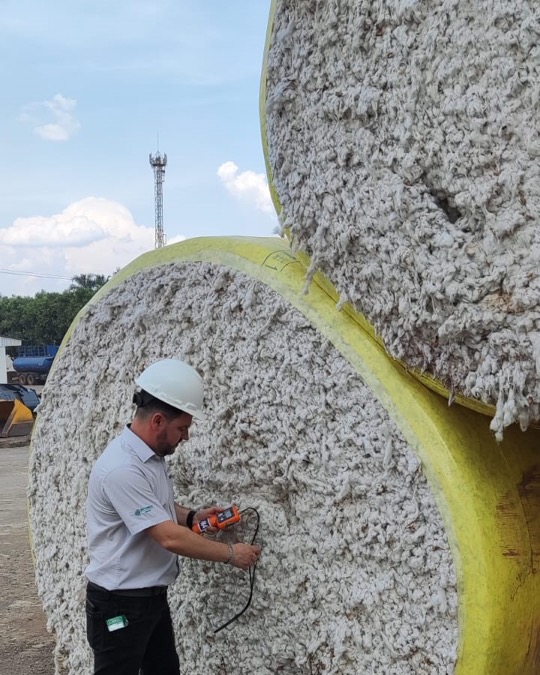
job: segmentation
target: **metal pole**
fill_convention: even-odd
[[[154,155],[149,154],[149,161],[154,171],[155,195],[155,248],[162,248],[166,243],[166,238],[163,223],[163,184],[165,173],[165,168],[167,164],[167,154],[161,155],[159,151]]]

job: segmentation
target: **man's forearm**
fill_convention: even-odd
[[[217,562],[225,562],[229,560],[230,556],[230,545],[207,539],[184,528],[180,527],[171,521],[167,521],[148,529],[148,534],[162,546],[171,552],[187,557]]]
[[[179,525],[186,526],[186,520],[189,513],[191,509],[180,505],[175,502],[174,504],[177,520]]]

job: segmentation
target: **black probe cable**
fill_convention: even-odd
[[[216,634],[227,627],[241,616],[249,607],[252,599],[255,579],[255,571],[257,563],[256,563],[251,567],[249,568],[250,590],[248,601],[242,610],[225,623],[218,628],[214,630],[214,634]],[[249,507],[240,512],[240,514],[250,511],[255,512],[257,520],[256,528],[251,541],[250,544],[253,545],[259,529],[260,520],[260,516],[257,510],[253,507]]]

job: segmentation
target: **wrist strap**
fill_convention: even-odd
[[[191,530],[193,526],[193,520],[197,512],[193,510],[190,510],[186,518],[186,524],[187,528]]]
[[[228,553],[228,557],[226,561],[225,560],[225,564],[230,564],[231,566],[234,562],[234,549],[232,544],[228,543],[229,552]]]

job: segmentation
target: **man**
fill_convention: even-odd
[[[90,476],[87,509],[88,543],[90,562],[87,568],[87,637],[94,654],[94,675],[138,675],[140,669],[144,675],[179,675],[179,663],[167,599],[167,586],[174,581],[178,571],[177,555],[227,564],[246,570],[258,560],[260,547],[239,543],[232,545],[210,540],[193,532],[190,526],[219,511],[215,507],[196,512],[176,504],[164,457],[173,453],[180,442],[188,440],[193,417],[202,420],[203,384],[198,372],[182,361],[167,359],[152,364],[135,380],[140,389],[133,398],[137,408],[132,422],[110,443],[96,462]]]

